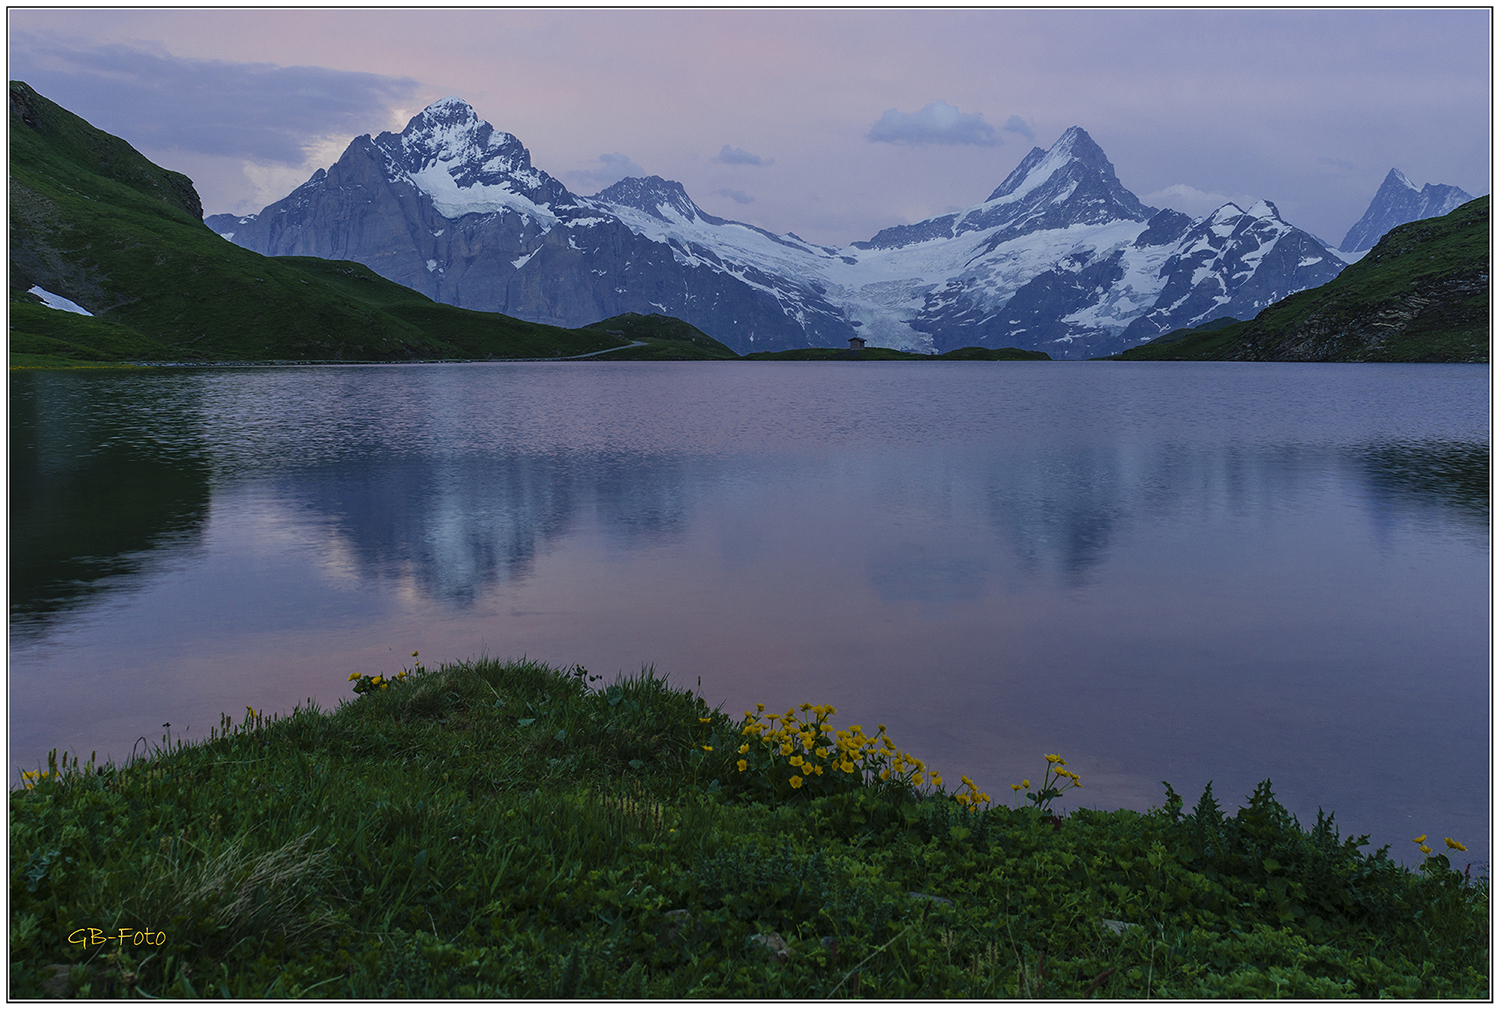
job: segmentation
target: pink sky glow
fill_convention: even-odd
[[[1204,215],[1220,203],[1271,199],[1286,219],[1336,244],[1360,216],[1390,167],[1415,181],[1458,185],[1476,196],[1490,191],[1490,13],[1486,10],[1005,11],[263,10],[10,10],[8,22],[10,74],[101,128],[123,137],[156,162],[192,176],[208,212],[256,212],[335,160],[354,135],[398,129],[430,100],[454,94],[531,148],[534,164],[585,196],[611,182],[612,165],[678,180],[708,212],[835,246],[983,200],[1034,145],[1049,146],[1069,125],[1083,126],[1109,155],[1123,184],[1147,203]],[[890,109],[897,124],[920,124],[933,109],[968,125],[968,132],[873,139],[871,130]],[[746,157],[721,159],[725,147]]]

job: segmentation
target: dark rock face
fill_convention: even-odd
[[[1159,212],[1149,219],[1147,227],[1133,243],[1136,248],[1170,245],[1179,241],[1193,226],[1193,220],[1189,215],[1168,209]]]
[[[1470,195],[1457,187],[1445,185],[1426,184],[1420,190],[1399,170],[1391,168],[1364,215],[1348,232],[1339,248],[1342,252],[1353,253],[1372,248],[1389,230],[1405,223],[1445,215],[1471,199]]]

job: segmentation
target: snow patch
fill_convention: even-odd
[[[40,297],[45,305],[50,308],[74,313],[92,317],[93,313],[67,298],[57,295],[38,286],[32,286],[27,292]]]

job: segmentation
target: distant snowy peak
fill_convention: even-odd
[[[867,243],[854,243],[859,248],[893,248],[980,231],[989,231],[988,247],[1034,232],[1070,227],[1077,224],[1102,225],[1117,221],[1147,221],[1155,213],[1119,182],[1112,164],[1086,131],[1076,126],[1068,128],[1049,149],[1034,148],[983,203],[958,214],[947,215],[914,224],[884,229]]]
[[[723,220],[703,212],[688,195],[681,183],[664,179],[655,175],[643,178],[629,177],[617,182],[596,194],[591,201],[617,207],[626,207],[641,211],[663,221],[702,222],[710,224],[723,224]]]
[[[435,102],[411,120],[399,136],[407,171],[419,172],[440,164],[452,175],[460,188],[492,181],[494,176],[501,175],[523,181],[533,187],[541,184],[541,176],[532,166],[529,152],[514,135],[498,130],[479,118],[471,106],[460,99],[450,97]]]
[[[209,216],[204,218],[204,223],[212,230],[227,240],[232,240],[233,236],[237,230],[255,221],[258,215],[254,214],[242,216],[224,213]]]
[[[1123,334],[1129,342],[1142,341],[1180,327],[1195,326],[1225,315],[1248,319],[1270,304],[1294,292],[1325,283],[1340,272],[1346,263],[1312,235],[1284,221],[1273,202],[1262,199],[1245,211],[1232,202],[1223,205],[1184,231],[1172,252],[1158,271],[1163,284],[1155,305],[1133,321]],[[1152,229],[1176,230],[1180,217],[1165,218],[1166,210],[1152,220]]]
[[[1364,215],[1348,232],[1338,249],[1346,253],[1362,252],[1374,246],[1385,233],[1402,224],[1446,214],[1472,199],[1471,195],[1456,186],[1427,184],[1419,189],[1399,169],[1391,168]]]
[[[450,97],[434,102],[412,119],[400,134],[383,133],[372,142],[388,157],[387,172],[393,177],[402,175],[433,200],[436,210],[449,220],[471,213],[495,213],[509,210],[528,215],[550,227],[560,207],[576,205],[577,199],[558,181],[532,166],[530,153],[514,135],[495,129],[461,99]]]

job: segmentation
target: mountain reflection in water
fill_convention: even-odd
[[[1270,774],[1292,809],[1338,802],[1342,826],[1391,842],[1415,822],[1487,851],[1487,608],[1489,468],[1487,370],[1465,366],[1121,365],[1002,363],[775,366],[730,364],[249,369],[11,374],[11,765],[30,767],[52,746],[120,755],[157,726],[212,726],[219,712],[336,700],[351,669],[387,670],[415,646],[432,662],[488,650],[587,666],[607,676],[643,660],[702,681],[713,703],[826,701],[851,720],[902,726],[901,746],[973,776],[993,794],[1031,755],[1067,748],[1096,769],[1087,803],[1143,806],[1160,801],[1159,781],[1232,790]],[[1440,749],[1460,771],[1440,798],[1421,770]]]

